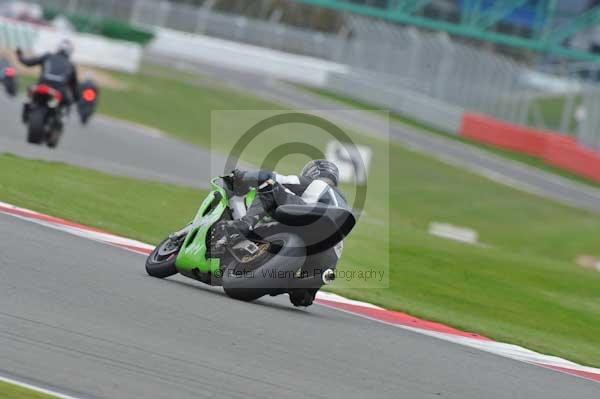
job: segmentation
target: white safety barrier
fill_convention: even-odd
[[[276,78],[303,84],[320,87],[358,99],[370,104],[397,112],[451,133],[457,133],[464,109],[400,86],[391,87],[373,77],[366,71],[351,71],[348,66],[311,57],[297,55],[276,50],[205,36],[160,28],[155,31],[155,39],[147,48],[147,54],[192,63],[207,64],[246,72],[262,74]]]
[[[139,69],[142,56],[142,49],[140,45],[128,42],[109,39],[95,35],[65,32],[60,32],[50,27],[34,25],[4,18],[0,18],[0,49],[14,50],[18,47],[36,54],[42,54],[49,51],[54,51],[58,43],[65,38],[72,40],[75,46],[74,61],[78,64],[131,73],[136,73]]]
[[[78,64],[92,66],[131,73],[135,73],[139,70],[142,54],[141,46],[133,43],[108,39],[99,36],[88,34],[66,34],[49,29],[41,29],[33,45],[33,52],[39,54],[54,50],[62,39],[68,38],[73,41],[75,48],[73,59]]]
[[[321,86],[327,81],[328,74],[332,72],[344,73],[348,70],[347,66],[310,57],[302,56],[271,49],[200,35],[159,28],[155,31],[156,37],[146,50],[151,54],[179,59],[184,61],[215,65],[245,71],[265,74],[278,78],[300,83]]]
[[[398,85],[393,86],[368,74],[366,71],[347,73],[330,73],[324,86],[327,90],[347,96],[364,102],[411,118],[452,134],[458,134],[463,114],[465,110],[459,107]]]
[[[6,49],[13,50],[17,48],[21,48],[27,50],[31,49],[38,33],[38,27],[30,24],[26,24],[1,17],[0,18],[0,49]]]

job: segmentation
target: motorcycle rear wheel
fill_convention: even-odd
[[[277,248],[276,252],[272,253],[259,265],[245,265],[233,260],[224,270],[222,278],[222,285],[225,292],[229,297],[244,301],[253,301],[265,295],[282,293],[287,291],[289,284],[289,278],[302,267],[306,259],[306,251],[303,240],[298,236],[287,233],[277,233],[265,237],[261,240],[273,243],[271,248]],[[284,276],[279,279],[279,275]]]
[[[18,93],[18,89],[16,81],[14,78],[5,78],[5,86],[7,94],[11,97],[15,97]]]
[[[45,128],[46,110],[42,108],[36,107],[32,107],[28,113],[28,131],[27,142],[34,144],[40,144],[44,141],[45,137]]]

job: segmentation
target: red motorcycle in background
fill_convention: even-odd
[[[29,100],[25,105],[23,116],[23,122],[27,125],[28,129],[27,142],[34,144],[44,144],[53,149],[57,146],[63,131],[63,120],[65,109],[61,104],[63,98],[61,92],[44,84],[38,84],[28,89],[28,96]]]
[[[79,87],[80,99],[77,104],[78,111],[80,118],[81,124],[86,125],[89,121],[89,120],[95,112],[97,104],[99,93],[98,85],[90,79],[88,79],[81,83]]]
[[[16,96],[18,92],[18,86],[16,70],[7,59],[2,58],[0,61],[0,78],[5,89],[8,95],[12,97]]]
[[[23,122],[28,126],[27,142],[34,144],[45,144],[51,148],[55,148],[58,144],[63,132],[63,120],[69,110],[63,103],[63,94],[59,91],[45,84],[37,84],[28,89],[28,100],[25,104],[23,112]],[[78,111],[80,118],[82,124],[87,124],[89,120],[94,113],[96,108],[98,97],[98,87],[93,81],[85,81],[79,86],[80,98],[77,104]]]

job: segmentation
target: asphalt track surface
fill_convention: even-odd
[[[109,173],[137,178],[178,184],[200,188],[207,187],[211,177],[220,174],[224,167],[226,158],[212,154],[208,151],[165,136],[153,130],[103,117],[94,118],[89,125],[84,127],[80,125],[74,112],[66,122],[65,132],[57,149],[52,150],[42,146],[30,145],[26,143],[26,127],[20,122],[21,104],[20,100],[10,100],[0,91],[0,153],[8,152],[27,158],[63,162]]]
[[[284,297],[264,299],[252,304],[230,300],[219,290],[177,276],[163,281],[146,276],[143,266],[144,256],[76,237],[4,215],[0,217],[0,374],[82,398],[258,398],[273,397],[296,398],[511,398],[598,398],[600,385],[584,380],[353,316],[317,305],[305,310],[294,309]]]

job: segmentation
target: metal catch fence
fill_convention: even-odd
[[[363,17],[347,16],[344,28],[337,34],[328,34],[284,25],[275,20],[254,20],[239,15],[220,13],[210,9],[212,2],[207,0],[204,7],[200,7],[155,0],[37,0],[45,7],[59,9],[72,14],[85,14],[100,18],[116,18],[137,25],[182,30],[329,60],[350,66],[353,72],[345,76],[331,77],[330,89],[394,110],[410,108],[398,106],[399,97],[406,99],[415,92],[419,95],[421,105],[436,104],[435,111],[421,114],[438,115],[434,124],[439,126],[444,115],[452,115],[455,109],[466,109],[487,114],[508,121],[577,136],[581,141],[600,150],[600,117],[595,111],[600,105],[600,90],[594,81],[600,77],[600,67],[586,66],[540,71],[488,50],[460,43],[441,33],[427,33],[414,29]],[[448,116],[447,130],[456,123]]]

